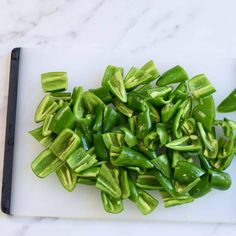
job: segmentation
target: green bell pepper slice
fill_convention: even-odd
[[[134,167],[138,167],[146,169],[153,168],[153,164],[144,156],[138,152],[137,152],[130,148],[123,146],[119,155],[120,156],[111,159],[111,163],[115,166]]]
[[[181,129],[186,136],[189,135],[195,134],[196,132],[196,123],[194,119],[195,118],[190,117],[192,118],[188,118],[183,121],[181,125]]]
[[[154,175],[148,174],[144,174],[142,175],[138,175],[137,179],[136,180],[136,186],[142,189],[147,190],[159,190],[163,188]]]
[[[59,179],[61,184],[64,188],[70,192],[72,192],[75,188],[77,181],[77,177],[72,171],[67,164],[64,164],[61,168],[56,171],[56,173]]]
[[[159,114],[155,107],[150,103],[146,101],[146,103],[149,109],[150,113],[151,122],[154,123],[159,123],[161,119]]]
[[[90,89],[89,91],[96,95],[96,96],[106,104],[107,104],[111,103],[113,98],[112,97],[110,92],[108,88],[101,86],[103,87],[101,87],[94,89]]]
[[[44,178],[51,174],[51,173],[55,171],[63,165],[64,163],[53,154],[49,149],[46,149],[40,153],[33,161],[31,164],[32,171],[33,171],[36,176],[40,178]]]
[[[116,71],[112,77],[107,81],[107,85],[111,92],[112,93],[122,102],[126,103],[127,101],[127,96],[125,88],[124,83],[122,76],[122,73],[120,71]]]
[[[81,141],[81,145],[85,151],[89,150],[90,147],[91,149],[91,144],[88,139],[84,132],[82,132],[77,126],[75,129],[75,133],[80,137]]]
[[[196,166],[195,164],[187,162],[188,161],[179,161],[175,167],[174,172],[173,179],[177,181],[182,184],[188,184],[195,180],[195,179],[204,175],[205,173],[206,172],[202,169]]]
[[[87,91],[83,93],[83,98],[86,108],[88,109],[90,113],[94,113],[98,105],[103,104],[104,104],[105,107],[105,105],[102,100],[93,93],[88,91]]]
[[[173,104],[172,102],[169,103],[164,106],[161,110],[161,118],[163,123],[165,123],[169,122],[176,112],[182,102],[182,100],[178,100],[177,102]]]
[[[99,104],[97,108],[96,109],[94,121],[93,128],[92,128],[94,132],[102,132],[103,121],[104,109],[105,108],[103,104]]]
[[[100,190],[115,198],[120,198],[122,194],[120,187],[115,178],[113,174],[113,171],[109,168],[108,168],[106,164],[103,164],[100,169],[97,179],[96,183],[96,187]]]
[[[124,134],[116,132],[117,133],[113,132],[109,132],[111,133],[106,133],[102,134],[103,141],[105,145],[106,148],[109,149],[110,149],[111,144],[112,145],[120,147],[124,145],[125,143],[124,138]]]
[[[54,140],[56,136],[56,135],[52,133],[49,135],[45,136],[42,134],[43,128],[44,127],[41,127],[37,128],[28,132],[44,147],[48,147]]]
[[[156,84],[159,86],[165,86],[171,84],[180,82],[188,80],[188,76],[186,72],[181,66],[178,65],[170,69],[161,75],[161,76],[158,80]]]
[[[44,92],[51,92],[65,90],[67,89],[67,73],[65,72],[50,72],[46,73],[42,73],[41,76],[41,84]]]
[[[201,180],[199,177],[197,178],[191,182],[187,184],[182,184],[176,181],[175,183],[175,187],[178,193],[181,194],[185,194],[187,193],[198,184]]]
[[[116,72],[119,72],[122,76],[123,78],[123,68],[114,66],[112,65],[108,65],[104,73],[103,79],[102,82],[102,87],[107,88],[108,88],[108,81],[113,77]]]
[[[217,106],[217,111],[222,113],[226,113],[236,111],[236,88]]]
[[[123,211],[124,207],[121,199],[119,198],[115,198],[102,191],[101,194],[101,195],[103,206],[106,212],[110,213],[117,214]]]
[[[64,104],[60,109],[55,115],[50,125],[50,129],[53,130],[51,131],[57,134],[60,134],[65,128],[74,129],[74,128],[76,124],[76,119],[68,104]]]
[[[149,107],[146,104],[146,108],[144,112],[139,113],[138,118],[137,137],[139,138],[143,138],[148,134],[152,127],[152,123],[151,120]]]
[[[59,108],[59,106],[55,100],[54,102],[54,100],[50,95],[46,95],[41,101],[36,110],[35,117],[35,122],[37,123],[44,120],[47,114],[52,114],[56,112]]]
[[[187,86],[185,81],[184,81],[180,83],[173,92],[169,95],[169,99],[173,101],[174,102],[178,101],[179,100],[185,100],[188,96]]]
[[[121,197],[123,198],[121,199],[125,199],[129,198],[130,194],[130,191],[128,179],[128,175],[126,170],[121,170],[120,173],[119,179],[121,191],[122,193]]]
[[[163,146],[168,142],[169,138],[168,131],[167,133],[166,126],[164,124],[160,123],[159,122],[156,126],[156,133],[158,134],[159,142],[159,146],[161,147]]]
[[[155,158],[151,160],[152,163],[155,167],[156,168],[165,176],[170,179],[172,176],[171,169],[170,165],[169,160],[166,154],[162,154],[160,155]]]
[[[50,96],[56,101],[60,101],[61,100],[65,102],[66,101],[68,101],[68,103],[71,99],[71,93],[69,92],[52,92],[51,94],[50,92]]]
[[[89,168],[78,173],[75,173],[76,176],[79,177],[85,178],[96,179],[99,173],[100,169],[101,168],[97,166],[93,166]]]
[[[201,74],[197,75],[190,80],[188,82],[189,89],[192,95],[197,99],[205,97],[210,95],[216,91],[216,90],[204,74]]]
[[[52,132],[50,128],[52,121],[54,117],[55,116],[51,114],[47,114],[44,121],[43,122],[42,134],[43,136],[47,136],[51,134]]]
[[[91,179],[80,177],[78,177],[77,182],[77,183],[85,185],[94,185],[95,187],[96,183],[96,180],[95,179]]]
[[[110,107],[105,107],[103,117],[103,133],[109,132],[110,131],[116,126],[119,120],[119,116],[117,112],[113,109]]]
[[[155,79],[159,77],[160,75],[153,60],[151,60],[149,61],[141,67],[141,70],[145,73],[150,74],[152,76],[152,80],[144,81],[147,83],[148,83]]]
[[[138,146],[138,148],[144,155],[146,157],[150,160],[151,160],[157,157],[157,155],[156,150],[150,150],[146,147],[145,147],[143,143],[139,143]]]
[[[72,170],[76,173],[79,173],[87,169],[88,169],[93,166],[98,162],[95,155],[89,154],[87,150],[87,152],[81,147],[76,150],[68,157],[67,162],[67,163]]]
[[[146,148],[150,150],[156,150],[157,144],[156,146],[158,139],[157,140],[158,135],[157,132],[153,131],[152,131],[146,135],[143,140],[143,143]]]
[[[215,107],[214,100],[212,96],[208,96],[199,100],[199,102],[195,107],[193,110],[192,115],[196,122],[200,122],[203,126],[208,132],[211,132],[214,119],[215,119]]]
[[[134,111],[140,112],[145,111],[146,107],[146,104],[144,100],[140,95],[141,94],[139,94],[135,92],[130,92],[129,94],[128,92],[127,101],[127,106]]]
[[[99,160],[103,160],[107,161],[108,159],[108,153],[106,147],[104,143],[102,134],[93,134],[93,141],[95,149],[96,154]]]
[[[80,118],[83,118],[84,110],[85,112],[83,97],[83,92],[84,92],[82,87],[74,87],[73,94],[72,92],[72,97],[73,105],[72,110],[76,119],[76,121],[79,121]]]
[[[176,167],[179,161],[186,161],[186,160],[182,154],[179,152],[174,150],[171,152],[171,156],[172,162],[171,167],[174,168]]]
[[[131,109],[118,99],[116,97],[113,101],[113,103],[117,110],[119,110],[121,113],[130,118],[131,117],[133,116],[133,110]]]
[[[58,135],[49,148],[53,154],[57,156],[60,160],[65,161],[77,148],[80,145],[81,141],[80,137],[74,132],[71,130],[66,128]]]
[[[197,198],[201,197],[205,195],[211,191],[211,187],[209,183],[209,176],[210,175],[206,174],[201,177],[201,181],[193,188],[189,191],[189,193],[193,198]]]
[[[231,184],[231,178],[229,174],[228,173],[216,170],[210,169],[209,171],[210,175],[209,179],[209,183],[211,187],[217,189],[222,190],[226,190],[230,188]]]
[[[124,127],[121,127],[123,128],[119,128],[124,132],[125,137],[124,135],[124,139],[126,143],[128,146],[128,147],[132,147],[137,145],[138,143],[137,137],[132,134],[130,130]]]

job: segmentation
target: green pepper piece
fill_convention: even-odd
[[[191,140],[190,136],[182,136],[184,137],[171,141],[171,142],[166,144],[165,146],[170,149],[178,151],[191,152],[197,152],[201,150],[202,148],[201,144],[199,142],[198,137],[196,137],[197,140],[190,142]]]
[[[222,113],[226,113],[236,111],[236,88],[217,106],[217,111]]]
[[[97,108],[96,109],[94,122],[93,127],[93,131],[96,132],[102,132],[103,118],[104,112],[104,108],[105,108],[103,104],[99,104]]]
[[[172,158],[172,163],[171,167],[174,168],[176,167],[178,162],[181,161],[186,161],[186,160],[180,152],[173,150],[171,154]]]
[[[134,111],[141,112],[145,110],[146,108],[146,106],[143,98],[139,96],[141,95],[135,92],[130,92],[129,94],[128,92],[127,101],[127,106]]]
[[[160,122],[161,118],[160,120],[160,116],[158,112],[152,104],[148,102],[146,102],[147,106],[148,106],[150,111],[150,115],[152,123],[156,123]]]
[[[112,102],[112,97],[108,88],[104,87],[100,87],[95,89],[90,89],[89,91],[96,95],[99,98],[106,104],[108,104]]]
[[[181,82],[171,94],[170,93],[169,99],[173,101],[174,102],[178,101],[179,100],[184,100],[186,99],[188,95],[187,86],[185,81]]]
[[[188,161],[179,161],[175,167],[173,178],[177,181],[183,184],[188,184],[195,180],[196,178],[200,177],[205,174],[205,171],[202,169],[196,166],[195,164],[187,162]]]
[[[51,152],[59,158],[60,160],[65,161],[76,149],[80,144],[81,141],[79,136],[74,132],[71,130],[66,128],[59,134],[51,145],[50,148]]]
[[[105,145],[103,141],[103,137],[102,134],[93,134],[93,141],[95,149],[96,154],[99,160],[108,160],[108,153],[106,149]]]
[[[122,193],[120,188],[119,185],[114,177],[112,170],[108,168],[106,164],[103,164],[100,169],[97,179],[96,186],[97,188],[115,198],[120,198]]]
[[[91,179],[79,177],[77,180],[77,183],[85,185],[96,185],[96,180],[95,179]]]
[[[159,86],[165,86],[171,84],[180,82],[188,80],[188,76],[184,69],[180,66],[178,65],[170,69],[164,73],[163,74],[158,80],[156,84]]]
[[[72,109],[76,119],[76,121],[79,121],[80,118],[83,118],[84,111],[85,109],[84,110],[83,93],[83,88],[81,87],[74,87],[73,93],[72,96],[73,105]]]
[[[42,146],[46,147],[50,145],[52,143],[56,136],[54,135],[56,134],[51,133],[50,135],[46,136],[45,137],[42,133],[43,127],[38,127],[40,128],[37,128],[33,130],[29,131],[29,132]]]
[[[107,149],[110,149],[111,144],[112,145],[117,146],[119,147],[124,145],[124,135],[121,133],[109,132],[111,133],[108,133],[102,134],[103,141]]]
[[[142,174],[144,175],[139,175],[136,181],[136,183],[137,187],[138,187],[145,190],[158,190],[162,189],[162,187],[160,183],[159,183],[157,179],[154,175]]]
[[[59,106],[53,99],[50,95],[46,95],[41,101],[37,108],[35,115],[35,122],[37,123],[44,120],[47,114],[52,114],[56,112],[59,108]]]
[[[79,173],[87,169],[88,169],[98,162],[95,155],[89,154],[89,151],[84,151],[82,147],[76,150],[68,157],[67,162],[67,163],[72,170],[76,173]]]
[[[143,143],[145,147],[151,150],[156,150],[157,139],[158,135],[157,132],[153,131],[152,131],[146,135],[143,140]]]
[[[102,191],[101,194],[102,201],[105,211],[109,213],[117,214],[123,211],[124,207],[121,199],[119,198],[115,198],[109,195]]]
[[[105,71],[102,82],[102,87],[107,88],[108,88],[108,82],[113,76],[116,72],[119,72],[122,76],[123,78],[123,68],[114,66],[112,65],[108,65]]]
[[[70,108],[68,104],[64,104],[56,114],[53,119],[51,123],[50,128],[54,133],[59,134],[66,128],[72,129],[74,128],[76,123],[76,119]]]
[[[161,172],[157,171],[155,174],[156,177],[158,181],[167,193],[168,192],[171,196],[175,196],[178,195],[172,182],[172,180],[163,175]]]
[[[103,120],[103,131],[104,133],[107,132],[111,131],[117,124],[118,120],[119,120],[118,117],[118,113],[113,109],[109,107],[105,107],[104,111]]]
[[[87,91],[83,93],[83,97],[86,108],[90,111],[88,112],[94,113],[96,109],[99,104],[104,104],[105,107],[105,105],[102,100],[93,93],[88,91]]]
[[[148,83],[154,79],[155,79],[151,74],[147,73],[146,73],[142,70],[135,67],[131,67],[131,68],[125,77],[124,82],[125,88],[129,90],[133,89],[142,84],[147,83]]]
[[[50,96],[56,101],[60,101],[60,100],[64,101],[68,101],[68,103],[71,99],[71,93],[69,92],[52,92],[54,93],[50,93]]]
[[[171,120],[171,119],[175,113],[182,102],[182,100],[179,100],[174,104],[171,102],[165,105],[161,110],[161,114],[162,122],[165,123],[166,123]]]
[[[139,196],[135,203],[136,205],[139,209],[143,215],[146,215],[152,212],[158,205],[158,201],[148,193],[141,189],[138,189],[138,194]]]
[[[174,118],[173,120],[172,127],[172,131],[176,138],[181,138],[183,134],[182,133],[180,121],[181,121],[181,118],[183,114],[183,108],[180,108],[177,112],[177,113]]]
[[[178,182],[175,182],[175,187],[178,193],[183,194],[187,193],[198,184],[201,180],[200,178],[196,178],[196,179],[186,185],[184,185]]]
[[[145,73],[147,73],[151,75],[152,76],[152,80],[149,80],[145,82],[148,83],[157,78],[160,76],[158,71],[157,70],[157,69],[153,60],[151,60],[149,61],[141,67],[141,70]]]
[[[133,110],[128,107],[118,99],[116,97],[113,101],[114,105],[117,109],[118,110],[123,114],[128,117],[130,117],[128,118],[132,117],[133,113]]]
[[[171,177],[171,170],[168,158],[166,154],[161,154],[163,155],[159,155],[158,157],[151,160],[152,164],[165,176],[170,179]]]
[[[197,99],[205,97],[215,92],[216,91],[212,84],[210,82],[204,74],[200,74],[198,75],[197,75],[190,80],[188,82],[189,89],[192,95]]]
[[[127,96],[125,88],[124,83],[121,72],[120,71],[116,71],[112,77],[107,82],[108,87],[113,94],[122,102],[126,103],[127,101]]]
[[[158,106],[167,104],[171,101],[167,96],[169,95],[173,88],[169,86],[164,86],[166,87],[160,87],[154,88],[147,90],[148,96],[148,101],[155,106]]]
[[[137,152],[130,148],[124,146],[123,145],[122,150],[118,157],[112,158],[111,161],[114,166],[134,167],[138,167],[146,169],[151,168],[153,168],[153,165],[148,159],[138,152]]]
[[[170,196],[170,194],[164,191],[160,191],[161,194],[164,202],[164,207],[166,208],[175,206],[184,204],[189,203],[194,201],[194,198],[193,198],[187,194],[183,194],[178,196],[172,197],[174,196]]]
[[[78,173],[74,173],[76,174],[76,176],[84,178],[94,178],[94,179],[98,176],[100,169],[100,167],[96,166],[92,166],[94,167],[91,167],[85,170]]]
[[[93,120],[93,116],[92,114],[88,114],[83,118],[81,118],[77,124],[79,128],[83,133],[84,135],[91,144],[92,142],[92,137],[93,139],[92,134]]]
[[[201,197],[205,195],[212,190],[211,189],[209,182],[209,176],[210,175],[206,174],[201,177],[201,181],[193,188],[189,191],[189,193],[193,198],[197,198]]]
[[[137,92],[139,94],[146,96],[147,94],[147,90],[151,89],[152,87],[153,86],[149,83],[147,84],[146,84],[141,87],[136,89],[135,92]]]
[[[144,156],[151,160],[157,157],[157,155],[156,150],[150,150],[146,147],[145,147],[143,143],[139,143],[138,146],[139,150],[144,154]]]
[[[146,173],[146,169],[141,169],[140,167],[136,167],[132,166],[133,167],[126,167],[127,171],[130,171],[128,172],[135,176],[138,174],[145,174]]]
[[[209,171],[210,175],[209,182],[211,187],[217,189],[222,190],[226,190],[230,188],[231,184],[231,178],[229,174],[225,172],[223,172],[216,170],[210,169]]]
[[[32,170],[36,176],[40,178],[44,178],[48,176],[50,174],[55,171],[63,165],[63,162],[54,155],[49,149],[46,149],[40,153],[33,161],[31,165]]]
[[[121,170],[120,174],[119,183],[120,181],[120,186],[122,194],[122,199],[124,199],[129,198],[130,194],[130,191],[128,179],[128,175],[126,170]]]
[[[51,114],[47,114],[43,123],[42,134],[43,136],[47,136],[51,134],[52,132],[49,127],[50,127],[52,121],[54,117],[55,116]]]
[[[139,138],[144,138],[149,132],[151,130],[152,124],[151,120],[149,107],[146,104],[146,110],[142,112],[138,115],[138,119],[137,136]]]
[[[73,191],[75,187],[77,182],[77,178],[76,175],[73,174],[71,170],[67,164],[64,164],[61,168],[56,171],[56,173],[60,181],[60,182],[64,188],[70,192],[72,192]]]
[[[81,145],[85,151],[89,150],[89,149],[91,146],[91,144],[86,136],[84,132],[83,132],[77,127],[76,126],[75,133],[80,137],[81,141]]]
[[[159,122],[156,126],[156,131],[158,135],[160,144],[158,145],[161,147],[165,145],[168,141],[169,140],[168,133],[166,129],[166,126],[164,124],[160,123]]]
[[[50,92],[59,91],[67,89],[67,73],[65,72],[47,72],[49,73],[45,73],[41,74],[41,84],[44,92]]]
[[[134,116],[128,119],[129,127],[129,128],[132,134],[135,135],[136,134],[137,120],[137,116]]]
[[[184,120],[181,126],[181,129],[187,137],[187,135],[191,135],[195,133],[196,133],[196,123],[194,119],[192,118],[188,118]]]
[[[183,101],[179,107],[181,109],[183,109],[182,118],[184,119],[189,118],[191,117],[192,107],[192,99],[193,98],[189,97],[184,101]]]
[[[132,134],[130,130],[124,127],[123,127],[121,128],[120,128],[124,133],[125,136],[124,139],[127,145],[130,147],[136,146],[138,143],[137,137]]]
[[[209,132],[211,132],[213,122],[215,118],[215,107],[214,100],[212,96],[208,96],[199,100],[199,104],[193,109],[192,115],[195,120],[196,121],[202,123],[203,127]]]

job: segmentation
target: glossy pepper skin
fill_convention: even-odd
[[[75,127],[76,123],[76,119],[68,104],[64,104],[56,114],[51,122],[50,127],[50,128],[54,133],[59,134],[66,128],[72,129]]]
[[[169,84],[180,82],[188,80],[188,76],[184,69],[180,66],[178,65],[170,69],[164,73],[162,75],[158,80],[157,83],[158,86],[165,86]]]
[[[217,111],[222,113],[226,113],[236,111],[236,88],[217,106]]]
[[[52,153],[49,149],[46,149],[40,153],[33,161],[31,165],[31,167],[35,175],[41,178],[45,178],[46,177],[53,172],[60,168],[63,164],[63,162]]]
[[[105,133],[111,131],[116,125],[119,119],[118,113],[113,109],[110,107],[105,107],[103,117],[103,133]]]
[[[212,84],[210,82],[204,74],[201,74],[197,75],[190,80],[188,82],[189,89],[192,95],[197,99],[202,98],[211,94],[215,92],[216,91]]]
[[[96,154],[100,160],[108,160],[108,154],[107,150],[103,141],[102,134],[93,134],[93,140]]]
[[[76,119],[77,122],[80,118],[82,118],[84,113],[84,109],[83,92],[84,92],[82,87],[75,87],[73,91],[72,97],[73,105],[72,110]]]
[[[59,108],[59,106],[54,99],[49,96],[51,95],[46,95],[42,100],[38,106],[35,115],[35,122],[37,123],[44,120],[47,114],[52,114],[56,112]]]
[[[200,122],[207,131],[210,132],[212,128],[213,122],[215,118],[215,107],[214,100],[212,96],[207,96],[197,101],[199,102],[195,107],[193,110],[192,115],[195,120],[195,121]]]
[[[113,98],[112,97],[110,92],[108,88],[101,86],[103,87],[100,87],[96,89],[90,89],[89,91],[96,95],[99,98],[106,104],[107,104],[111,103]]]
[[[53,142],[50,147],[50,151],[55,155],[61,160],[64,161],[68,158],[71,153],[73,153],[80,144],[81,140],[78,135],[74,134],[76,133],[69,129],[64,129],[56,138]]]
[[[94,113],[98,105],[103,104],[105,105],[102,100],[93,93],[88,91],[87,91],[83,93],[84,102],[87,109],[92,113]]]
[[[104,73],[104,74],[102,82],[102,87],[107,88],[108,88],[108,82],[116,72],[119,72],[122,76],[123,78],[123,68],[114,66],[112,65],[108,65]]]
[[[93,128],[92,128],[94,132],[102,132],[103,123],[103,119],[104,111],[105,108],[103,104],[99,104],[96,109],[94,121]]]
[[[59,91],[67,89],[67,73],[65,72],[49,72],[47,73],[43,73],[41,76],[41,84],[44,92],[50,92]]]

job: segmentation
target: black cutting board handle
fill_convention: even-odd
[[[18,82],[19,66],[20,58],[20,48],[14,48],[11,53],[10,66],[9,88],[8,97],[7,113],[6,126],[5,143],[4,156],[3,173],[2,188],[1,209],[3,213],[11,215],[11,197],[12,175],[13,164],[14,148],[15,125],[16,115],[17,94]]]

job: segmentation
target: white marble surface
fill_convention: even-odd
[[[3,143],[7,93],[9,52],[15,46],[34,47],[44,47],[66,50],[70,48],[79,47],[86,50],[119,51],[123,50],[132,53],[149,50],[159,52],[188,52],[222,54],[229,56],[236,56],[236,16],[235,12],[236,6],[236,0],[155,0],[76,0],[17,0],[0,0],[0,131],[0,142],[1,148],[0,163],[2,164]],[[132,235],[156,234],[175,235],[236,235],[236,225],[222,224],[197,224],[150,222],[149,223],[135,222],[93,221],[85,221],[58,219],[36,218],[25,218],[7,217],[0,214],[0,236],[51,235],[77,235],[81,234],[90,235],[102,235],[106,234],[117,235],[127,234]],[[3,169],[0,168],[0,175]]]

